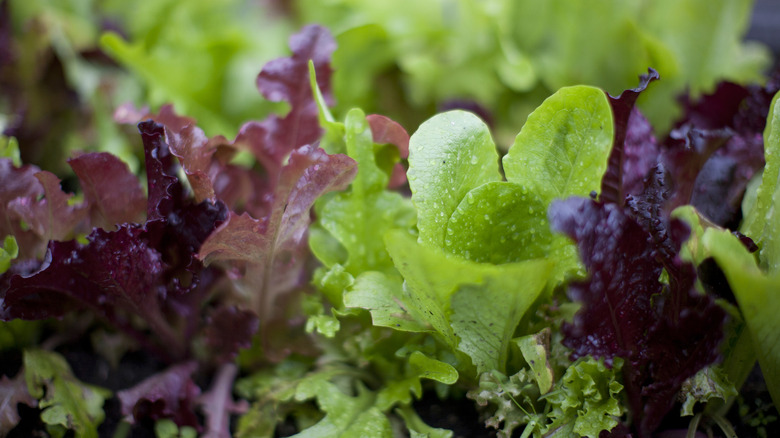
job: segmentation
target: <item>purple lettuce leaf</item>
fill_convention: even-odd
[[[210,315],[206,326],[204,338],[213,358],[218,362],[227,363],[234,360],[240,349],[250,347],[252,338],[259,328],[259,322],[257,316],[252,312],[238,309],[234,306],[221,306]]]
[[[397,147],[401,159],[407,159],[409,154],[409,143],[410,137],[406,130],[398,123],[385,116],[376,114],[371,114],[366,117],[371,130],[374,143],[379,144],[391,144]],[[394,165],[387,187],[391,189],[403,186],[406,182],[406,171],[400,162]]]
[[[168,214],[172,212],[178,202],[184,198],[184,188],[176,175],[178,167],[175,157],[171,153],[165,140],[164,126],[150,120],[138,124],[144,146],[145,161],[147,172],[148,195],[147,204],[147,221],[164,220]]]
[[[616,356],[626,359],[623,367],[624,383],[633,421],[633,427],[639,437],[649,437],[672,406],[683,381],[717,359],[725,314],[710,297],[698,293],[694,287],[695,267],[679,260],[678,251],[689,233],[683,222],[664,220],[662,204],[665,196],[661,177],[648,185],[651,189],[639,199],[629,198],[629,208],[581,198],[573,198],[553,203],[550,209],[550,217],[553,228],[568,235],[577,243],[581,257],[589,273],[587,281],[570,283],[569,298],[584,304],[571,323],[563,325],[564,345],[572,349],[572,359],[584,356],[604,357],[608,362]],[[659,281],[664,269],[668,275],[668,284]],[[655,175],[663,175],[662,170],[656,170]]]
[[[291,109],[285,117],[272,116],[261,122],[247,122],[241,129],[235,141],[236,146],[248,148],[263,165],[271,181],[275,181],[285,159],[292,151],[302,146],[316,142],[321,135],[318,117],[318,111],[309,82],[308,61],[313,61],[317,76],[317,83],[326,100],[331,101],[330,80],[332,71],[329,63],[331,54],[335,49],[335,41],[325,28],[315,25],[309,25],[290,38],[289,45],[293,53],[291,57],[273,60],[266,64],[257,78],[257,87],[264,97],[272,101],[285,101],[290,104]]]
[[[680,206],[689,204],[695,190],[695,183],[706,163],[715,152],[727,142],[733,133],[729,128],[704,130],[687,124],[674,129],[670,134],[663,146],[659,160],[663,165],[669,174],[669,179],[672,189],[665,207],[668,212]]]
[[[613,113],[614,125],[614,133],[613,148],[608,159],[608,166],[601,183],[601,201],[622,204],[626,193],[637,193],[637,187],[642,181],[649,170],[655,163],[653,155],[655,147],[655,141],[648,123],[635,107],[636,100],[652,81],[659,79],[659,75],[654,69],[649,69],[648,74],[640,76],[640,83],[636,88],[623,91],[618,97],[608,96]]]
[[[74,195],[64,193],[60,186],[60,180],[53,173],[42,171],[34,174],[43,190],[45,196],[39,199],[31,197],[19,197],[9,203],[6,207],[19,218],[24,221],[30,229],[44,241],[53,240],[62,240],[68,238],[80,222],[85,218],[87,212],[85,204],[69,205],[69,201]]]
[[[685,130],[692,126],[699,130],[718,132],[727,132],[731,135],[713,154],[711,158],[700,166],[700,170],[692,183],[690,203],[717,225],[736,226],[740,218],[740,206],[743,194],[749,180],[764,167],[763,132],[772,97],[780,88],[780,70],[777,70],[765,86],[752,85],[744,86],[726,82],[720,84],[712,94],[703,96],[695,102],[687,98],[682,101],[685,111],[683,118],[677,122],[673,134],[681,129]],[[671,134],[665,143],[674,143]]]
[[[44,262],[37,271],[28,275],[15,274],[13,270],[6,274],[0,292],[0,318],[7,320],[16,318],[35,319],[60,316],[71,310],[88,308],[165,358],[173,360],[187,356],[189,337],[197,331],[200,323],[199,313],[218,274],[216,268],[205,268],[196,255],[201,245],[226,217],[226,209],[222,203],[204,202],[197,204],[187,197],[182,184],[173,176],[178,168],[163,139],[163,127],[153,122],[139,123],[145,148],[147,176],[149,180],[148,219],[145,223],[122,223],[114,232],[96,227],[87,238],[88,243],[50,241]],[[134,319],[144,320],[152,333],[147,334],[130,323]],[[118,197],[127,192],[125,187],[115,187]],[[115,162],[98,160],[113,166]]]
[[[649,75],[643,75],[637,88],[626,91],[616,98],[610,96],[615,123],[615,140],[608,167],[603,179],[600,201],[622,203],[626,195],[640,195],[644,189],[643,180],[657,163],[662,163],[668,174],[665,179],[672,190],[664,208],[669,212],[681,205],[692,204],[717,225],[734,224],[739,218],[739,205],[747,183],[763,165],[763,147],[762,132],[771,97],[780,85],[780,75],[764,87],[744,87],[729,83],[721,83],[713,94],[703,96],[698,102],[682,101],[686,112],[662,142],[657,141],[649,124],[634,106],[636,99],[658,75],[651,69]]]
[[[310,221],[310,210],[315,200],[326,192],[345,189],[357,173],[356,162],[344,155],[329,155],[317,147],[305,146],[293,152],[287,165],[282,167],[273,197],[273,207],[270,215],[256,220],[246,213],[241,215],[231,212],[229,217],[204,243],[200,250],[198,257],[208,263],[220,260],[238,260],[258,264],[261,268],[254,270],[259,287],[252,308],[261,318],[270,315],[272,303],[277,295],[299,284],[298,269],[302,267],[303,257],[307,252],[306,232]]]
[[[144,217],[146,206],[146,198],[136,176],[129,169],[126,164],[116,157],[108,153],[86,153],[70,159],[68,163],[79,178],[80,184],[90,211],[90,223],[92,227],[111,229],[122,223],[141,223]]]
[[[36,199],[45,194],[43,188],[35,175],[41,170],[35,165],[24,165],[18,168],[14,166],[11,159],[0,158],[0,235],[4,236],[9,235],[15,236],[19,247],[20,259],[34,258],[45,249],[45,242],[31,230],[23,229],[16,213],[9,208],[9,204],[19,198]]]
[[[212,166],[219,165],[214,158],[218,146],[227,143],[226,139],[220,136],[208,138],[202,130],[196,126],[194,119],[175,114],[171,105],[165,105],[160,110],[158,115],[152,116],[155,121],[165,126],[166,139],[172,154],[177,157],[188,179],[196,201],[200,202],[207,199],[214,201],[217,197],[210,176]]]
[[[122,413],[131,424],[146,418],[154,420],[165,419],[170,419],[180,426],[190,426],[200,429],[199,422],[194,410],[196,399],[200,393],[198,386],[192,381],[191,376],[197,369],[197,362],[187,362],[172,367],[148,378],[131,388],[118,392],[117,396],[120,401]]]

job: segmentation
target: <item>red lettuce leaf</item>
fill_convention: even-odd
[[[196,399],[200,393],[198,386],[192,381],[191,376],[197,369],[197,364],[193,362],[186,362],[172,367],[160,373],[155,374],[129,389],[117,392],[117,396],[120,401],[122,414],[126,416],[128,421],[132,423],[147,418],[154,420],[170,419],[180,426],[191,426],[200,430],[199,422],[194,410]]]
[[[645,169],[646,164],[649,150],[647,146],[653,146],[655,142],[651,132],[646,132],[649,127],[646,121],[634,107],[637,99],[652,81],[659,79],[659,75],[654,69],[649,69],[647,75],[640,76],[640,84],[634,89],[626,90],[617,97],[608,96],[613,113],[614,125],[614,134],[613,147],[608,160],[608,166],[601,183],[601,201],[621,204],[627,193],[635,193],[637,181],[641,182],[649,169],[655,162]]]
[[[624,382],[633,420],[633,427],[639,437],[649,437],[672,406],[677,392],[686,379],[717,359],[725,314],[709,296],[699,294],[694,288],[695,268],[679,259],[678,254],[681,245],[689,232],[682,222],[665,220],[660,202],[665,198],[662,180],[658,178],[647,186],[654,187],[639,200],[629,199],[630,208],[626,209],[617,204],[578,198],[557,201],[551,205],[550,217],[553,228],[568,235],[577,243],[581,257],[589,273],[588,280],[570,284],[569,297],[584,304],[571,323],[563,325],[564,345],[573,349],[572,358],[587,356],[602,357],[609,361],[616,356],[626,359],[623,368]],[[668,274],[668,285],[659,280],[664,269]]]
[[[670,213],[674,208],[690,203],[695,187],[696,180],[706,163],[714,153],[726,143],[732,135],[732,131],[728,129],[708,130],[702,130],[690,125],[684,125],[672,131],[663,146],[659,160],[669,173],[669,181],[672,186],[671,194],[665,207]]]
[[[60,316],[69,311],[86,307],[168,359],[184,358],[188,353],[188,340],[200,323],[199,313],[217,273],[213,268],[205,268],[195,256],[205,240],[227,216],[225,205],[207,201],[197,204],[187,197],[183,186],[176,177],[177,165],[163,138],[163,127],[153,122],[145,122],[138,125],[145,145],[147,177],[149,181],[148,220],[144,223],[123,223],[114,232],[96,227],[87,238],[88,243],[50,241],[44,262],[38,271],[24,276],[10,272],[5,274],[0,293],[0,318],[7,320],[16,318],[35,319]],[[134,318],[144,320],[151,331],[150,336],[140,332],[130,323]],[[119,197],[128,190],[124,187],[115,187]],[[114,165],[112,160],[101,161]]]
[[[225,363],[232,362],[240,349],[251,347],[251,339],[259,328],[259,322],[257,316],[252,312],[238,309],[233,306],[221,306],[210,315],[205,331],[205,342],[212,352],[211,356],[217,361]]]
[[[127,223],[141,223],[144,217],[146,206],[146,198],[136,176],[129,169],[126,164],[116,157],[108,153],[85,153],[67,161],[78,177],[87,203],[89,205],[91,226],[109,229],[115,228],[118,224]]]
[[[44,194],[43,188],[35,176],[40,170],[37,166],[29,165],[24,165],[18,168],[14,166],[11,159],[0,158],[0,235],[4,236],[9,235],[15,236],[19,247],[20,259],[33,258],[39,255],[45,247],[45,242],[31,230],[23,230],[18,216],[8,205],[19,198],[36,199]]]
[[[198,257],[208,263],[218,260],[240,260],[261,265],[263,268],[256,272],[260,287],[257,293],[263,299],[252,306],[261,317],[269,314],[274,297],[299,283],[299,269],[304,261],[301,256],[307,253],[306,231],[310,221],[310,210],[315,200],[326,192],[345,189],[357,173],[356,162],[344,155],[329,155],[321,149],[306,145],[292,153],[288,164],[281,169],[276,190],[273,194],[273,207],[271,215],[257,220],[246,214],[240,215],[231,212],[229,217],[204,243],[200,250]]]
[[[335,41],[326,28],[316,25],[309,25],[290,38],[289,45],[293,53],[291,57],[273,60],[266,64],[257,79],[257,86],[262,95],[272,101],[287,101],[291,108],[286,117],[272,116],[261,122],[247,122],[241,129],[235,141],[236,146],[247,147],[263,165],[268,173],[270,181],[276,181],[275,177],[286,157],[294,150],[304,145],[316,142],[322,136],[318,118],[318,111],[309,82],[308,64],[311,59],[317,72],[317,83],[326,100],[331,100],[330,79],[332,72],[329,62],[331,54],[335,49]]]
[[[753,85],[743,86],[726,82],[720,84],[712,94],[703,96],[695,103],[687,99],[682,102],[686,110],[684,117],[676,125],[678,129],[685,126],[693,126],[699,129],[718,131],[728,130],[732,135],[702,167],[694,183],[690,203],[717,225],[736,227],[741,217],[740,207],[743,194],[748,182],[764,166],[763,132],[772,97],[780,88],[780,69],[764,86]]]
[[[375,144],[392,144],[398,148],[400,158],[407,159],[409,154],[409,144],[410,136],[400,124],[383,115],[371,114],[366,117],[372,133],[372,139]],[[396,163],[393,168],[388,184],[388,188],[397,188],[403,186],[406,182],[406,171],[401,163]]]
[[[43,189],[44,197],[40,199],[29,197],[19,197],[7,204],[8,209],[27,224],[33,232],[39,236],[44,241],[65,239],[70,236],[79,223],[85,218],[87,210],[85,205],[69,205],[69,200],[74,196],[70,194],[65,194],[60,187],[60,180],[52,173],[42,170],[34,175]]]
[[[141,241],[142,227],[125,225],[114,231],[96,230],[87,237],[89,244],[83,245],[72,240],[65,242],[50,242],[46,257],[40,270],[32,276],[15,276],[10,279],[10,288],[6,291],[2,305],[3,314],[22,319],[38,319],[61,315],[74,308],[77,301],[94,307],[97,312],[111,318],[117,305],[124,305],[133,309],[139,314],[156,310],[156,297],[166,294],[159,281],[163,268],[161,255]],[[69,305],[62,297],[74,298],[73,304]]]
[[[163,126],[151,120],[147,120],[138,124],[143,141],[147,174],[148,191],[147,210],[147,221],[163,219],[175,208],[175,204],[184,197],[184,188],[176,175],[178,166],[165,141],[165,134]]]

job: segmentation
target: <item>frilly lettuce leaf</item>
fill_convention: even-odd
[[[623,360],[615,360],[609,369],[602,360],[598,361],[590,357],[575,362],[569,367],[554,390],[543,397],[553,408],[547,415],[551,421],[546,427],[546,436],[578,436],[592,438],[597,438],[603,430],[610,431],[617,425],[624,410],[621,398],[623,385],[618,381]]]
[[[94,386],[85,384],[77,380],[73,375],[69,365],[61,356],[55,353],[42,350],[26,350],[24,354],[24,374],[27,385],[27,389],[32,397],[39,400],[38,405],[42,410],[41,419],[50,429],[58,429],[61,434],[70,429],[74,430],[79,437],[92,438],[97,438],[97,427],[104,419],[103,403],[110,395],[110,391]]]

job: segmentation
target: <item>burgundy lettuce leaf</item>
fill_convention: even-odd
[[[645,179],[657,163],[660,152],[659,146],[651,125],[635,106],[629,117],[624,147],[623,176],[623,196],[642,194]]]
[[[45,242],[31,230],[26,230],[22,228],[18,215],[8,205],[19,198],[36,199],[45,194],[43,188],[35,175],[41,170],[35,165],[24,165],[18,168],[14,166],[12,160],[7,158],[0,158],[0,236],[15,235],[19,247],[20,259],[34,258],[45,249]]]
[[[682,101],[685,113],[672,132],[692,126],[699,130],[728,132],[732,135],[724,143],[701,168],[691,190],[690,203],[716,224],[723,226],[736,226],[740,218],[740,206],[743,194],[748,182],[764,165],[763,133],[770,104],[772,98],[780,88],[780,70],[777,70],[765,86],[751,85],[743,86],[727,82],[720,83],[712,94],[702,96],[695,102],[687,98]],[[675,141],[670,138],[666,143]]]
[[[401,159],[407,159],[409,154],[409,134],[400,124],[385,116],[376,114],[371,114],[366,117],[372,133],[373,142],[377,144],[391,144],[398,148],[399,155]],[[391,189],[403,186],[406,182],[406,173],[401,163],[396,163],[393,168],[388,184]]]
[[[227,143],[226,139],[220,135],[209,139],[202,130],[196,126],[194,119],[175,114],[171,105],[164,105],[158,114],[153,117],[155,121],[165,126],[166,139],[172,154],[176,156],[186,174],[196,200],[200,202],[207,199],[214,201],[217,197],[210,177],[212,167],[220,164],[214,158],[218,146]]]
[[[332,72],[329,62],[331,53],[335,50],[335,41],[326,28],[316,25],[308,25],[290,38],[289,45],[293,53],[291,57],[272,60],[264,66],[257,79],[257,87],[264,97],[272,101],[284,101],[289,103],[291,109],[285,117],[271,116],[261,122],[249,122],[242,126],[234,143],[239,147],[246,147],[252,152],[268,173],[269,180],[273,182],[286,157],[294,150],[302,146],[316,142],[321,135],[318,117],[318,111],[309,82],[308,62],[311,60],[317,73],[317,83],[326,100],[331,101],[330,80]]]
[[[72,240],[64,242],[51,241],[41,269],[29,276],[11,275],[5,290],[0,290],[0,319],[40,319],[61,316],[76,309],[88,308],[163,356],[169,358],[183,354],[184,346],[165,320],[160,304],[166,293],[163,277],[164,267],[160,253],[148,247],[142,239],[143,229],[136,225],[124,225],[115,231],[95,230],[88,237],[89,244],[83,245]],[[140,317],[145,320],[162,346],[149,343],[131,324],[132,317]]]
[[[245,213],[241,215],[231,212],[229,217],[204,243],[197,257],[209,264],[218,260],[238,260],[252,263],[263,267],[253,270],[260,289],[255,293],[264,298],[252,306],[259,316],[268,315],[275,296],[298,284],[303,258],[307,253],[306,231],[310,222],[310,210],[315,200],[326,192],[345,189],[357,173],[356,163],[349,157],[342,155],[329,155],[317,147],[305,146],[293,151],[288,163],[281,169],[276,190],[273,194],[273,207],[269,216],[256,219]]]
[[[648,160],[652,161],[649,166],[656,164],[652,158],[652,150],[646,150],[655,146],[655,140],[647,122],[634,107],[638,97],[649,85],[653,81],[659,79],[659,75],[654,69],[648,69],[648,74],[640,76],[640,83],[636,88],[623,91],[618,97],[608,96],[613,113],[614,127],[613,147],[608,160],[608,167],[602,180],[600,197],[602,201],[622,204],[626,193],[635,193],[637,182],[641,182],[649,168],[645,168]]]
[[[68,163],[76,174],[79,179],[82,191],[89,207],[90,221],[91,226],[107,229],[112,229],[121,223],[142,223],[146,210],[146,197],[137,178],[120,159],[110,153],[85,153],[70,159]]]
[[[258,317],[252,312],[238,309],[234,306],[221,306],[210,315],[205,331],[205,342],[212,352],[211,356],[219,362],[228,363],[234,360],[240,349],[251,347],[251,340],[259,327]]]
[[[197,369],[197,362],[187,362],[172,367],[148,378],[131,388],[117,392],[117,397],[120,401],[122,414],[126,416],[127,421],[131,423],[145,419],[159,420],[164,419],[170,419],[180,426],[190,426],[200,430],[199,422],[194,410],[196,399],[200,393],[198,386],[192,381],[191,376]]]
[[[184,188],[177,176],[178,165],[165,140],[164,126],[157,123],[152,120],[148,120],[138,124],[144,146],[145,162],[147,173],[148,196],[147,203],[147,221],[164,219],[175,207],[178,202],[184,198]]]
[[[87,212],[85,204],[69,205],[69,201],[74,195],[64,193],[60,186],[60,180],[52,173],[45,171],[41,171],[34,174],[45,195],[40,199],[32,197],[19,197],[8,203],[7,208],[20,219],[24,221],[30,229],[44,241],[65,239],[72,235],[74,230],[85,217]]]
[[[604,203],[582,198],[574,198],[554,202],[550,209],[550,218],[553,228],[570,236],[578,245],[580,256],[590,275],[587,280],[570,284],[569,293],[570,299],[583,303],[572,323],[563,325],[564,345],[572,349],[572,359],[585,356],[604,357],[609,364],[616,355],[625,359],[623,367],[624,384],[633,421],[632,427],[640,438],[649,437],[674,404],[676,394],[686,379],[717,359],[725,314],[709,296],[699,294],[694,287],[696,276],[695,268],[679,259],[680,244],[688,237],[688,228],[681,221],[664,219],[661,203],[665,197],[661,178],[647,185],[654,188],[640,200],[629,198],[629,209],[614,203]],[[664,270],[668,275],[668,284],[659,280]]]
[[[177,165],[163,138],[163,126],[150,121],[139,124],[146,153],[146,169],[149,182],[148,219],[145,223],[123,223],[114,231],[95,227],[87,238],[87,243],[50,241],[44,262],[36,272],[24,275],[13,269],[5,274],[0,293],[0,316],[3,320],[57,317],[75,309],[88,308],[165,358],[172,360],[188,356],[188,340],[201,324],[199,313],[218,274],[216,268],[205,268],[196,255],[205,240],[228,215],[224,204],[205,201],[198,204],[188,197],[181,182],[175,177]],[[144,320],[150,333],[146,333],[131,323],[135,320]],[[127,187],[114,187],[118,197],[127,192]]]
[[[714,153],[730,139],[734,132],[729,129],[703,130],[687,124],[674,129],[670,134],[662,148],[660,160],[669,174],[672,187],[671,194],[665,207],[670,213],[674,208],[684,205],[689,204],[695,190],[695,183],[706,163]]]

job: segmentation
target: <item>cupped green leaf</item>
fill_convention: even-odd
[[[418,211],[419,242],[442,247],[446,238],[447,224],[452,214],[470,190],[488,182],[502,180],[498,168],[498,155],[488,126],[475,115],[464,111],[457,110],[436,115],[421,125],[411,137],[410,143],[409,167],[407,175],[412,193],[412,199]]]
[[[546,100],[529,117],[503,161],[504,170],[508,181],[518,183],[545,200],[548,205],[553,199],[562,199],[571,196],[587,196],[594,191],[598,192],[603,174],[606,170],[608,157],[612,146],[613,136],[613,121],[611,109],[606,95],[602,90],[587,86],[575,86],[561,89]]]
[[[447,225],[444,247],[448,252],[476,262],[499,264],[539,258],[548,255],[550,245],[553,238],[547,219],[547,205],[539,196],[520,185],[507,182],[491,182],[482,185],[468,192],[452,214]]]
[[[479,369],[503,369],[509,342],[520,319],[540,293],[548,279],[552,264],[547,261],[537,260],[501,265],[482,264],[454,257],[436,248],[417,243],[409,233],[393,232],[386,235],[386,244],[396,267],[405,279],[402,301],[404,306],[416,320],[428,322],[453,349],[458,349],[469,355]]]
[[[708,228],[704,234],[702,241],[724,272],[748,327],[757,353],[760,366],[775,405],[780,407],[780,330],[777,325],[777,316],[780,312],[780,274],[776,273],[765,274],[760,271],[754,258],[736,237],[727,232]]]

